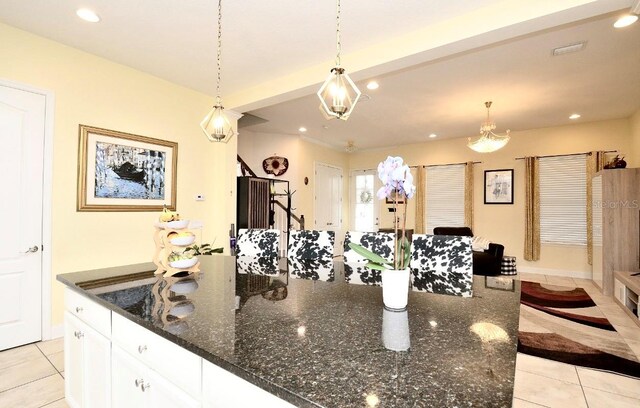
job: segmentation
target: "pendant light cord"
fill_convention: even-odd
[[[337,51],[336,60],[336,66],[340,66],[341,41],[340,38],[340,15],[341,11],[340,0],[337,0],[336,24],[337,29],[336,30]]]
[[[222,22],[221,23],[222,15],[222,5],[221,7],[222,0],[218,0],[218,25],[217,30],[218,28],[217,35],[217,75],[216,94],[217,92],[216,101],[216,105],[221,105],[221,94],[220,90],[221,76],[221,48],[222,44],[221,40]]]

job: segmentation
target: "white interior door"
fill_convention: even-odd
[[[352,229],[356,231],[369,232],[374,232],[378,230],[379,226],[379,201],[376,196],[379,184],[376,170],[354,170],[351,174],[351,201]]]
[[[0,211],[3,227],[0,236],[0,287],[5,289],[0,297],[0,350],[40,340],[42,323],[42,258],[41,254],[42,236],[43,163],[45,124],[45,96],[0,85],[0,180],[3,192],[0,201]]]
[[[316,179],[315,180],[315,225],[316,229],[337,231],[341,229],[342,215],[341,217],[342,201],[342,169],[330,166],[324,164],[316,163],[315,170]]]

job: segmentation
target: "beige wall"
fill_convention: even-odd
[[[466,147],[466,139],[454,139],[435,141],[354,153],[350,158],[350,169],[373,168],[388,155],[400,155],[411,165],[445,164],[472,161],[482,161],[474,167],[474,234],[505,245],[505,253],[517,257],[519,270],[543,271],[550,274],[572,274],[576,276],[586,276],[590,274],[590,267],[587,263],[586,247],[574,246],[542,245],[541,258],[539,262],[525,262],[523,258],[524,232],[524,165],[522,160],[515,160],[516,157],[573,153],[597,150],[617,150],[628,157],[632,156],[631,130],[629,118],[517,132],[512,132],[511,141],[502,149],[492,154],[482,154],[474,152]],[[511,169],[515,170],[514,177],[514,205],[484,205],[483,188],[485,169]],[[382,217],[387,218],[385,205],[381,205]]]
[[[628,163],[628,167],[640,167],[640,109],[630,118],[631,136],[632,144],[630,153],[625,159]]]
[[[202,220],[205,226],[201,235],[207,243],[217,237],[217,244],[228,244],[227,231],[235,216],[235,138],[227,145],[209,143],[199,128],[199,123],[210,108],[213,98],[132,69],[5,25],[0,25],[0,78],[51,91],[55,94],[55,123],[53,139],[52,274],[53,284],[52,314],[53,326],[62,323],[62,285],[55,281],[55,274],[125,264],[151,261],[153,254],[153,224],[157,217],[155,213],[98,213],[76,212],[78,124],[84,124],[178,142],[177,204],[179,212],[186,218]],[[205,194],[206,201],[194,202],[195,194]]]
[[[315,163],[322,163],[341,168],[343,172],[343,187],[344,197],[348,197],[348,186],[349,157],[347,153],[310,142],[298,136],[290,135],[259,133],[241,129],[238,141],[238,153],[257,175],[261,177],[267,176],[262,167],[262,160],[274,154],[286,157],[289,162],[288,172],[277,178],[289,181],[291,191],[296,191],[293,197],[292,206],[297,209],[293,211],[298,215],[304,214],[306,221],[306,229],[314,229],[314,188],[315,178],[314,171]],[[348,200],[344,199],[342,208],[342,233],[348,228],[349,213]],[[306,176],[309,180],[308,186],[303,183]],[[339,245],[342,234],[338,234],[337,239]]]

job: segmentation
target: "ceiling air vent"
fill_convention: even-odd
[[[558,56],[581,51],[586,47],[586,41],[582,41],[582,42],[572,44],[556,48],[552,50],[552,55],[554,56]]]

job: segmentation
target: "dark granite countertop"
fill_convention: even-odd
[[[511,407],[514,379],[519,312],[520,282],[508,278],[474,277],[473,297],[466,298],[411,291],[407,313],[383,312],[381,288],[374,285],[355,284],[356,279],[345,280],[344,265],[337,261],[331,267],[305,273],[261,267],[275,275],[237,273],[235,257],[202,256],[201,273],[183,277],[161,278],[153,275],[154,265],[150,263],[59,275],[58,280],[97,301],[112,310],[297,406],[314,407]],[[386,349],[405,346],[410,344],[409,351],[397,352]]]

